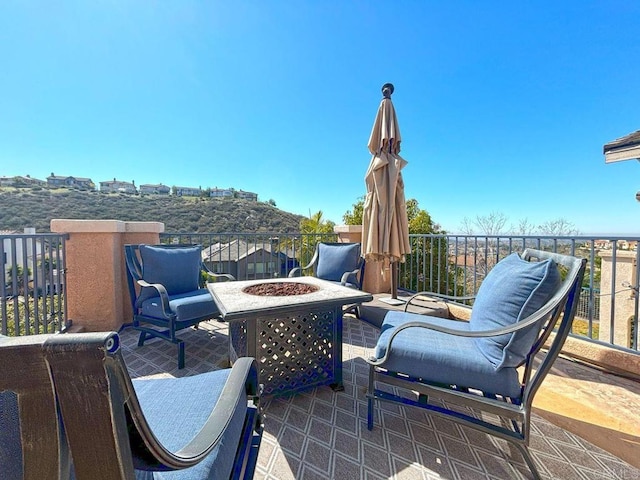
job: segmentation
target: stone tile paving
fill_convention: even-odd
[[[432,417],[417,409],[380,402],[373,431],[366,430],[366,388],[368,367],[364,360],[375,344],[377,332],[372,326],[346,315],[344,325],[344,392],[334,392],[328,387],[319,387],[285,398],[265,398],[262,403],[265,414],[265,430],[255,475],[256,479],[284,480],[289,479],[456,479],[530,479],[531,475],[518,452],[505,442],[443,419]],[[640,478],[640,471],[601,449],[535,415],[532,422],[531,450],[544,479],[611,479],[628,480]],[[225,367],[228,363],[227,324],[220,322],[203,322],[199,329],[184,330],[180,335],[186,342],[186,368],[177,370],[176,347],[155,339],[138,348],[136,331],[128,329],[121,333],[124,357],[133,377],[184,376]]]

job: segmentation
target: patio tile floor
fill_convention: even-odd
[[[380,402],[373,431],[366,429],[366,391],[368,367],[364,359],[374,347],[378,332],[375,328],[350,316],[345,316],[343,353],[345,392],[334,392],[328,387],[319,387],[285,398],[264,398],[262,404],[265,414],[265,430],[255,475],[256,479],[423,479],[526,479],[532,478],[519,453],[505,442],[443,419],[432,417],[417,409]],[[554,425],[538,415],[533,415],[531,449],[543,479],[614,479],[627,480],[640,478],[640,470],[581,438]],[[227,325],[222,322],[202,322],[199,329],[189,329],[179,334],[186,342],[186,368],[177,370],[176,348],[158,340],[149,341],[142,347],[137,347],[137,333],[129,328],[120,333],[123,354],[132,377],[185,376],[225,367],[228,362]]]

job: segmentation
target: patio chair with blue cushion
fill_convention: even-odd
[[[43,354],[43,344],[50,335],[35,335],[16,337],[7,337],[0,334],[0,365],[2,369],[0,376],[0,478],[7,480],[69,479],[71,458],[68,450],[63,428],[57,412],[57,403],[49,369]]]
[[[334,282],[346,286],[362,290],[362,284],[365,264],[364,260],[361,256],[361,243],[331,243],[321,242],[316,245],[315,252],[309,264],[304,267],[296,267],[290,271],[289,277],[296,277],[301,275],[308,271],[312,271],[313,275],[318,278]]]
[[[253,477],[263,429],[259,407],[259,389],[255,359],[241,357],[231,368],[178,378],[131,379],[120,352],[118,335],[114,332],[30,336],[0,341],[0,361],[16,373],[0,377],[0,420],[0,476],[5,480],[21,479],[130,480],[172,480],[249,479]],[[6,358],[20,359],[20,363],[5,363]]]
[[[184,341],[176,336],[176,332],[218,316],[219,311],[210,294],[203,284],[203,278],[218,281],[234,280],[233,276],[226,274],[215,274],[207,270],[201,259],[201,246],[197,245],[125,245],[125,257],[128,275],[128,284],[133,313],[133,328],[140,331],[138,345],[142,346],[148,338],[157,337],[177,345],[178,349],[178,369],[183,368],[185,363],[185,348]]]
[[[405,312],[391,311],[385,317],[374,355],[368,361],[370,368],[368,393],[368,427],[372,430],[374,423],[374,400],[384,400],[423,408],[432,413],[511,442],[516,446],[536,479],[540,477],[529,450],[531,410],[534,395],[557,357],[570,330],[577,306],[586,260],[564,255],[528,249],[520,256],[515,252],[496,264],[483,281],[475,298],[468,322],[419,315],[406,311],[414,299],[424,298],[424,293],[417,294],[408,301]],[[541,352],[546,343],[546,355]]]

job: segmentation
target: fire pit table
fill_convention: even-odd
[[[342,389],[342,318],[343,306],[367,302],[373,299],[371,294],[312,277],[208,283],[208,288],[224,319],[229,322],[230,356],[232,364],[238,358],[244,356],[256,357],[259,368],[259,380],[264,386],[264,395],[281,395],[320,385],[328,385],[337,390]]]

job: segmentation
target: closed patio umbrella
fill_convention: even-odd
[[[391,299],[397,299],[397,264],[404,261],[404,255],[410,253],[408,224],[402,170],[409,163],[399,156],[401,137],[395,110],[390,97],[395,88],[388,82],[382,88],[383,98],[379,107],[371,133],[368,145],[372,158],[365,177],[367,192],[364,204],[362,241],[363,255],[366,260],[390,262],[392,267],[391,286]]]

